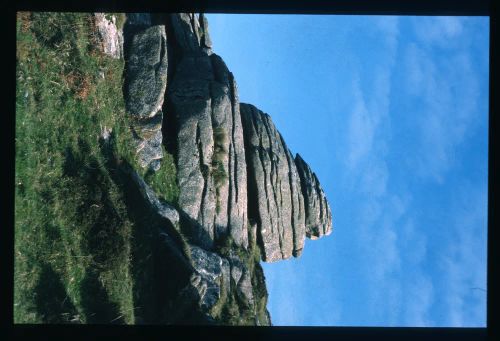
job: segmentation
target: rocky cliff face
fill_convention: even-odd
[[[240,103],[235,79],[221,58],[213,52],[206,18],[202,15],[129,13],[123,30],[125,63],[124,94],[139,165],[153,172],[160,170],[164,148],[174,155],[177,168],[177,180],[180,192],[177,203],[163,203],[132,167],[125,169],[142,202],[148,207],[170,263],[182,269],[175,286],[177,300],[169,316],[169,323],[221,323],[268,325],[272,322],[266,308],[267,298],[264,276],[259,261],[272,262],[300,256],[303,250],[305,237],[315,239],[332,232],[332,220],[330,208],[316,175],[299,155],[294,157],[269,116],[252,105]],[[115,46],[111,37],[106,46]],[[116,56],[119,49],[108,49]]]

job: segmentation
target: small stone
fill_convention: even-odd
[[[122,57],[123,45],[123,37],[122,32],[117,29],[116,24],[116,20],[114,16],[112,16],[112,20],[107,19],[104,13],[95,13],[94,16],[95,20],[95,24],[99,35],[103,52],[113,58],[118,59]]]

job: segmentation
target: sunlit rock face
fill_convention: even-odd
[[[250,104],[241,104],[241,111],[244,125],[247,159],[251,171],[249,174],[252,197],[252,219],[257,222],[257,231],[262,241],[264,261],[270,262],[289,258],[293,255],[299,255],[303,248],[304,242],[304,203],[299,179],[293,158],[282,137],[274,125],[269,115],[265,114]]]
[[[94,23],[96,27],[99,37],[99,41],[103,53],[115,59],[123,58],[123,33],[117,28],[116,23],[116,17],[112,14],[108,19],[104,13],[94,13]]]
[[[240,108],[244,129],[249,181],[249,193],[250,219],[257,223],[257,232],[262,243],[264,261],[271,262],[300,255],[304,246],[304,237],[315,239],[331,232],[331,215],[328,203],[316,176],[299,155],[294,159],[282,136],[277,130],[270,117],[252,105],[241,103]]]
[[[316,175],[302,158],[299,154],[297,154],[295,160],[300,178],[305,202],[305,214],[306,218],[305,222],[306,230],[306,236],[311,239],[316,239],[325,235],[329,235],[332,231],[332,216],[330,207]]]
[[[129,13],[124,27],[125,79],[124,92],[127,112],[132,122],[131,130],[136,142],[136,151],[140,167],[160,170],[163,146],[173,154],[177,168],[178,202],[174,204],[163,202],[134,170],[127,170],[131,185],[136,187],[137,196],[151,212],[148,223],[158,227],[158,236],[165,253],[165,263],[176,267],[182,275],[169,277],[169,287],[176,288],[175,302],[168,302],[168,323],[182,323],[271,325],[271,319],[266,308],[267,296],[264,274],[259,261],[272,262],[300,256],[303,251],[305,237],[315,239],[329,234],[332,229],[332,217],[329,205],[318,179],[309,166],[299,155],[294,157],[269,115],[249,104],[240,103],[235,79],[220,56],[213,53],[207,20],[204,15]],[[160,271],[169,272],[166,264]]]
[[[180,190],[179,205],[191,218],[199,222],[202,229],[193,236],[200,245],[208,249],[212,248],[217,241],[230,236],[238,246],[248,248],[247,209],[247,174],[243,136],[236,82],[221,58],[212,52],[206,19],[190,14],[174,14],[170,16],[169,27],[173,32],[170,47],[177,49],[175,61],[171,65],[173,75],[167,91],[169,115],[173,117],[176,135],[178,180]]]
[[[160,166],[160,161],[163,156],[162,147],[162,134],[161,130],[163,117],[162,107],[167,83],[167,72],[168,64],[165,25],[151,14],[146,13],[128,14],[124,28],[125,73],[124,95],[127,113],[131,119],[133,136],[136,143],[136,150],[140,166],[144,168],[148,167],[154,170],[158,170]]]

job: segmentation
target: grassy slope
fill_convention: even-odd
[[[147,223],[146,213],[135,206],[130,210],[121,184],[113,175],[99,146],[98,138],[104,128],[112,128],[116,143],[115,154],[138,169],[132,150],[122,94],[123,61],[110,59],[96,50],[96,39],[90,14],[22,13],[18,16],[17,32],[16,160],[14,322],[19,323],[107,323],[162,322],[162,309],[158,294],[166,290],[158,287],[158,278],[155,272],[153,230]],[[265,319],[267,296],[258,250],[253,240],[249,251],[239,249],[229,240],[218,251],[226,256],[230,249],[236,250],[251,272],[259,319]],[[166,153],[160,171],[153,174],[140,173],[160,197],[175,204],[178,194],[174,161],[170,154]],[[235,292],[231,292],[213,311],[222,324],[253,324],[255,312],[242,307]],[[117,24],[123,23],[123,16],[118,16]]]
[[[112,128],[115,136],[118,156],[135,166],[122,94],[123,61],[110,59],[95,48],[95,35],[90,14],[52,13],[19,13],[17,27],[17,55],[15,215],[15,255],[14,322],[19,323],[62,323],[66,322],[133,323],[136,294],[133,290],[147,273],[139,273],[130,263],[148,253],[148,242],[128,216],[123,190],[106,167],[106,160],[99,148],[98,138],[103,128]],[[146,179],[164,199],[175,202],[178,192],[175,182],[175,167],[171,156],[167,154],[160,172]]]

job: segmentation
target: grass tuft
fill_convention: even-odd
[[[116,181],[115,169],[110,168],[109,156],[103,153],[99,142],[101,133],[106,130],[112,131],[117,158],[138,168],[134,154],[129,122],[126,117],[122,89],[123,60],[110,59],[96,48],[92,14],[85,13],[69,13],[19,12],[17,18],[16,81],[15,236],[14,294],[14,323],[134,323],[136,307],[134,289],[143,279],[134,275],[131,262],[141,255],[133,253],[139,248],[135,245],[143,233],[129,217],[129,209],[122,184]],[[175,170],[171,156],[166,155],[161,171],[150,178],[153,188],[167,200],[175,202],[177,190]]]
[[[16,80],[15,197],[14,323],[90,323],[131,324],[139,321],[153,323],[169,319],[168,302],[173,302],[180,285],[177,276],[183,270],[167,257],[161,247],[147,210],[120,175],[120,164],[129,164],[140,173],[160,198],[176,205],[179,193],[174,158],[165,149],[160,171],[153,173],[143,170],[137,163],[130,123],[126,116],[122,90],[124,62],[104,55],[97,46],[95,28],[92,15],[87,13],[69,13],[19,12],[17,18]],[[267,297],[259,256],[254,246],[247,250],[238,247],[228,238],[217,247],[219,252],[227,257],[232,249],[246,265],[252,274],[258,314],[264,316]],[[252,324],[255,313],[241,306],[234,285],[213,312],[222,324]],[[227,131],[217,127],[214,131],[215,149],[211,173],[218,187],[228,180],[223,166],[226,155]],[[181,245],[186,256],[190,258],[186,227],[182,222],[172,234]],[[112,153],[103,152],[102,132],[110,133]],[[126,15],[115,14],[117,26],[122,26]]]

